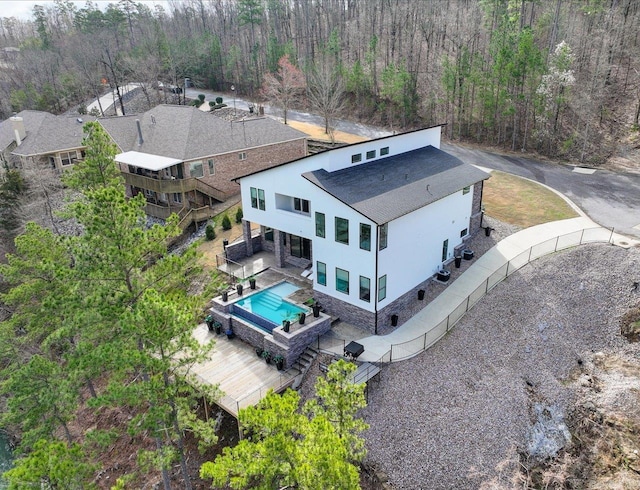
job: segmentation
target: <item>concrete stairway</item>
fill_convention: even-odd
[[[305,375],[308,371],[318,354],[318,350],[310,345],[300,356],[297,360],[292,367],[300,372],[296,377],[291,387],[296,390],[299,388]]]

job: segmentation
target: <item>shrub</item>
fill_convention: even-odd
[[[199,94],[198,96],[198,100],[199,99],[201,103],[204,103],[205,99],[205,94]]]
[[[216,98],[216,102],[218,105],[223,103],[223,98],[219,96],[217,97]]]
[[[207,240],[210,241],[216,238],[215,226],[212,224],[208,224],[205,229],[205,235]]]
[[[216,102],[214,101],[209,101],[208,104],[210,108],[213,108],[216,104]]]
[[[203,103],[204,102],[199,99],[196,99],[192,101],[192,105],[196,107],[200,107]]]
[[[228,215],[226,213],[223,217],[222,222],[222,226],[223,230],[230,230],[232,227],[231,221]]]
[[[235,222],[239,224],[240,223],[242,222],[243,215],[243,211],[241,207],[239,207],[236,212],[235,217]]]

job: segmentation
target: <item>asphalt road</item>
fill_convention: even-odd
[[[546,185],[565,195],[585,212],[593,220],[604,227],[613,228],[618,233],[640,238],[640,174],[618,173],[605,170],[596,170],[593,174],[581,173],[578,168],[572,166],[538,161],[522,157],[497,154],[450,144],[442,144],[442,149],[456,156],[466,162],[528,178]]]
[[[541,162],[532,159],[515,156],[498,154],[457,145],[442,143],[442,149],[469,163],[492,169],[499,170],[537,181],[550,187],[565,195],[578,206],[593,220],[602,226],[614,229],[617,233],[640,238],[640,174],[620,173],[603,170],[597,170],[591,174],[576,171],[575,167],[561,164]],[[386,136],[392,134],[387,130],[339,119],[334,126],[338,130],[371,138]],[[250,105],[245,100],[228,95],[195,89],[187,89],[187,96],[195,98],[200,93],[207,95],[207,101],[220,94],[228,106],[234,106],[247,111]],[[304,112],[288,110],[287,119],[321,125],[325,124],[321,116]],[[282,118],[282,110],[265,105],[265,113],[271,116]]]

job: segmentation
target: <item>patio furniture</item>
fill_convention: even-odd
[[[364,346],[354,341],[352,341],[344,347],[344,353],[345,357],[348,357],[355,360],[364,352]]]

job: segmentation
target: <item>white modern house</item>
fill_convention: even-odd
[[[483,181],[490,177],[487,173],[440,150],[441,125],[429,128],[345,146],[239,177],[244,215],[244,251],[248,257],[260,250],[274,252],[278,266],[284,267],[288,264],[310,268],[309,279],[313,281],[314,298],[333,316],[377,334],[387,333],[408,319],[407,306],[420,300],[420,293],[440,270],[464,247],[464,241],[480,229]],[[261,235],[251,237],[251,223],[261,224]]]

